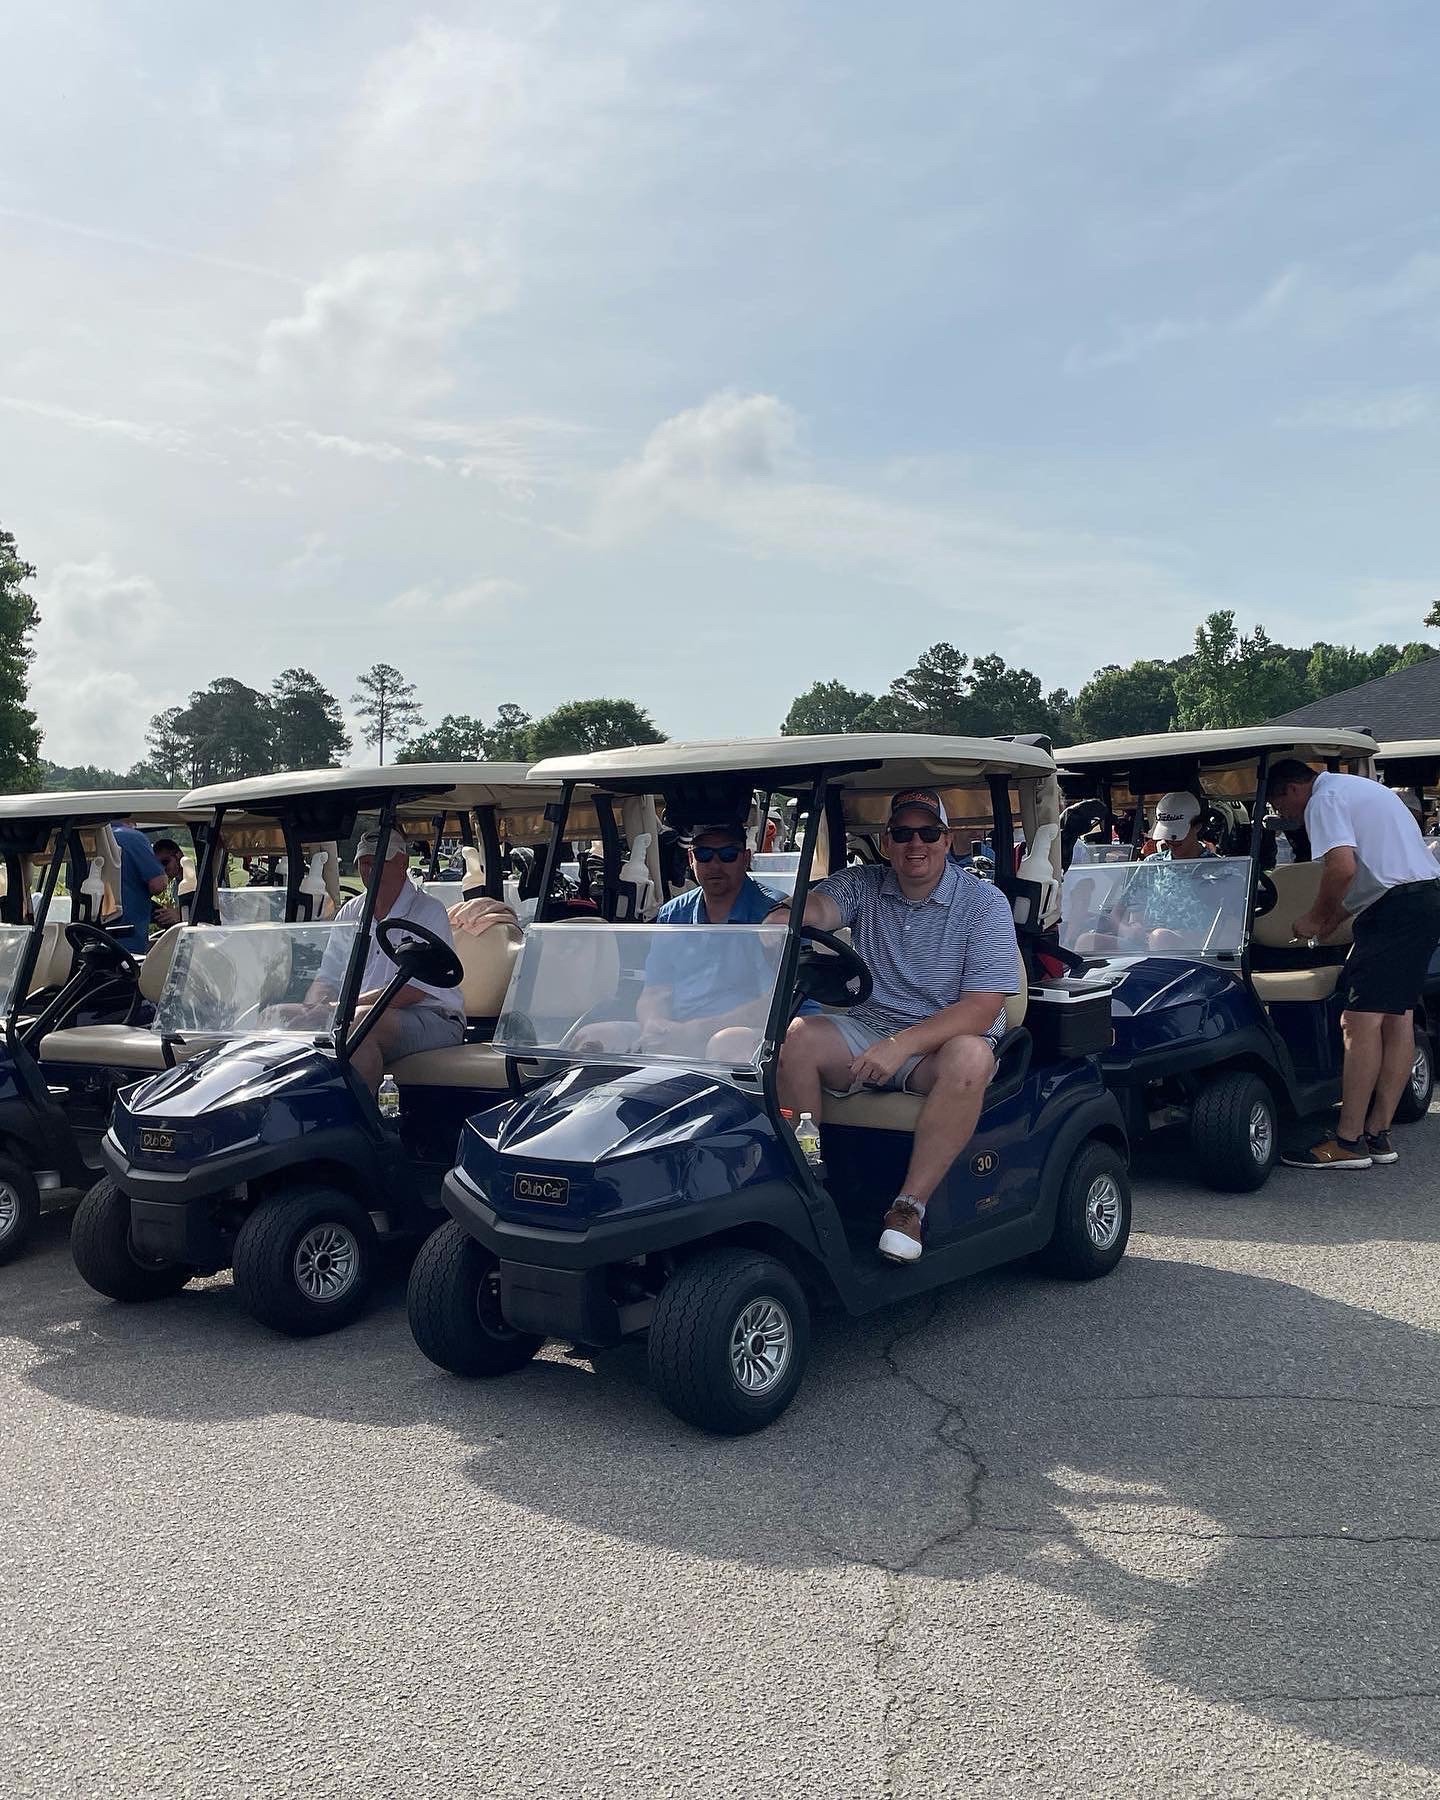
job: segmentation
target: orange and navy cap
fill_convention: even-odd
[[[891,800],[889,818],[892,822],[901,811],[918,808],[927,811],[943,826],[948,828],[949,820],[941,797],[936,790],[928,788],[913,788],[896,793]]]

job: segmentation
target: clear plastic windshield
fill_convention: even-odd
[[[1243,948],[1248,928],[1249,857],[1203,858],[1181,861],[1153,857],[1139,863],[1072,866],[1063,879],[1061,941],[1068,948],[1085,955],[1175,955],[1198,958],[1233,956]]]
[[[763,885],[773,890],[787,894],[792,893],[800,862],[800,851],[788,852],[757,852],[752,857],[751,872]]]
[[[8,1007],[22,955],[33,930],[28,926],[0,926],[0,1009]]]
[[[162,1034],[220,1036],[283,1033],[311,1036],[333,1029],[339,992],[357,929],[354,923],[271,924],[189,928],[181,932],[158,1008],[154,1028]]]
[[[217,901],[221,924],[225,926],[283,922],[285,918],[286,889],[282,887],[218,888]]]
[[[658,1062],[733,1069],[756,1064],[787,936],[784,927],[755,925],[609,925],[589,922],[534,925],[525,937],[495,1035],[495,1044],[515,1054],[533,1057],[537,1051],[573,1062],[623,1064]]]

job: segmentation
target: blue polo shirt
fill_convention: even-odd
[[[121,883],[120,906],[122,917],[111,929],[111,935],[133,953],[143,954],[148,944],[151,914],[150,880],[167,873],[154,854],[147,837],[135,827],[115,826],[112,833],[121,852]]]
[[[711,952],[703,959],[687,953],[683,943],[670,944],[664,936],[654,939],[645,968],[645,986],[671,988],[670,1014],[678,1021],[720,1016],[748,1000],[761,998],[771,990],[773,966],[755,939],[741,933],[720,954],[720,940],[711,940]],[[786,903],[747,875],[725,924],[760,925],[775,908]],[[657,913],[656,924],[708,924],[703,891],[698,886],[666,902]]]

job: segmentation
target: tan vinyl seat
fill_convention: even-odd
[[[39,1046],[40,1061],[58,1064],[90,1064],[150,1071],[165,1067],[161,1038],[151,1028],[117,1024],[100,1024],[67,1028],[47,1034]],[[153,1005],[159,1001],[184,926],[174,925],[161,934],[142,961],[138,986],[142,997]],[[193,1040],[174,1047],[177,1060],[196,1054],[204,1045],[203,1041]]]
[[[1314,906],[1323,870],[1323,862],[1311,861],[1279,865],[1269,873],[1277,891],[1279,901],[1268,913],[1254,920],[1251,935],[1251,943],[1271,948],[1293,947],[1293,921]],[[1326,947],[1348,946],[1352,941],[1351,921],[1347,917],[1334,932],[1320,941]]]
[[[69,979],[73,964],[73,952],[65,936],[66,922],[48,921],[41,929],[41,944],[37,957],[34,971],[27,993],[27,999],[48,988],[59,988]]]
[[[826,1091],[823,1095],[822,1123],[901,1132],[913,1135],[925,1097],[918,1094],[888,1091],[863,1091],[855,1095],[839,1096]],[[1012,1030],[1023,1024],[1028,1004],[1027,977],[1017,943],[1019,991],[1005,1000],[1006,1030]]]
[[[520,931],[509,927],[495,927],[479,935],[455,931],[454,944],[464,972],[461,988],[467,1020],[493,1019],[499,1015],[522,940]],[[389,1071],[401,1086],[437,1086],[500,1090],[506,1086],[505,1055],[487,1043],[469,1043],[417,1052],[392,1064]]]
[[[1310,969],[1252,971],[1252,984],[1257,997],[1266,1005],[1274,1003],[1323,1001],[1333,994],[1344,971],[1343,963]]]

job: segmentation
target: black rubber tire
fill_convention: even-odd
[[[660,1291],[649,1330],[648,1356],[651,1378],[664,1404],[687,1424],[716,1435],[739,1435],[765,1428],[783,1413],[795,1396],[809,1358],[810,1314],[805,1292],[791,1270],[774,1256],[740,1247],[727,1247],[701,1252],[681,1266]],[[788,1314],[790,1325],[789,1358],[775,1386],[759,1397],[746,1393],[731,1370],[730,1341],[745,1307],[764,1297],[775,1299]]]
[[[1079,1146],[1062,1182],[1051,1239],[1039,1255],[1039,1265],[1052,1275],[1069,1280],[1094,1280],[1111,1272],[1123,1257],[1130,1233],[1132,1216],[1129,1171],[1125,1155],[1111,1143],[1090,1137]],[[1119,1229],[1113,1240],[1102,1246],[1096,1243],[1087,1224],[1088,1204],[1094,1184],[1109,1176],[1118,1191],[1120,1210]]]
[[[417,1346],[431,1362],[450,1373],[461,1377],[492,1377],[511,1373],[531,1362],[545,1340],[540,1336],[514,1331],[503,1322],[499,1309],[497,1260],[452,1219],[440,1227],[424,1242],[412,1266],[407,1293],[408,1322]]]
[[[9,1157],[0,1157],[0,1185],[7,1189],[4,1218],[0,1220],[0,1265],[10,1262],[23,1252],[32,1234],[41,1212],[39,1192],[32,1173],[25,1165]]]
[[[109,1177],[103,1177],[87,1191],[72,1220],[70,1242],[73,1261],[82,1278],[95,1290],[111,1299],[128,1303],[151,1301],[175,1295],[185,1286],[195,1272],[189,1265],[141,1260],[134,1254],[130,1239],[130,1199]]]
[[[259,1200],[236,1234],[233,1256],[233,1282],[243,1307],[260,1323],[290,1337],[316,1336],[349,1326],[365,1309],[374,1285],[380,1255],[378,1235],[366,1209],[346,1191],[318,1184],[290,1186]],[[332,1299],[315,1299],[301,1287],[295,1271],[296,1251],[307,1234],[327,1224],[341,1228],[353,1241],[357,1262],[348,1285]]]
[[[1435,1080],[1433,1051],[1428,1035],[1418,1026],[1415,1031],[1415,1049],[1417,1061],[1423,1054],[1425,1061],[1425,1072],[1423,1098],[1416,1092],[1412,1078],[1403,1089],[1394,1114],[1394,1122],[1400,1124],[1415,1124],[1426,1116],[1433,1096]]]
[[[1203,1086],[1193,1102],[1189,1124],[1189,1137],[1199,1178],[1216,1191],[1235,1193],[1252,1192],[1265,1185],[1279,1158],[1278,1111],[1273,1093],[1261,1077],[1245,1070],[1231,1070],[1218,1075]],[[1262,1105],[1269,1114],[1268,1156],[1258,1159],[1252,1146],[1250,1122],[1253,1110]]]

